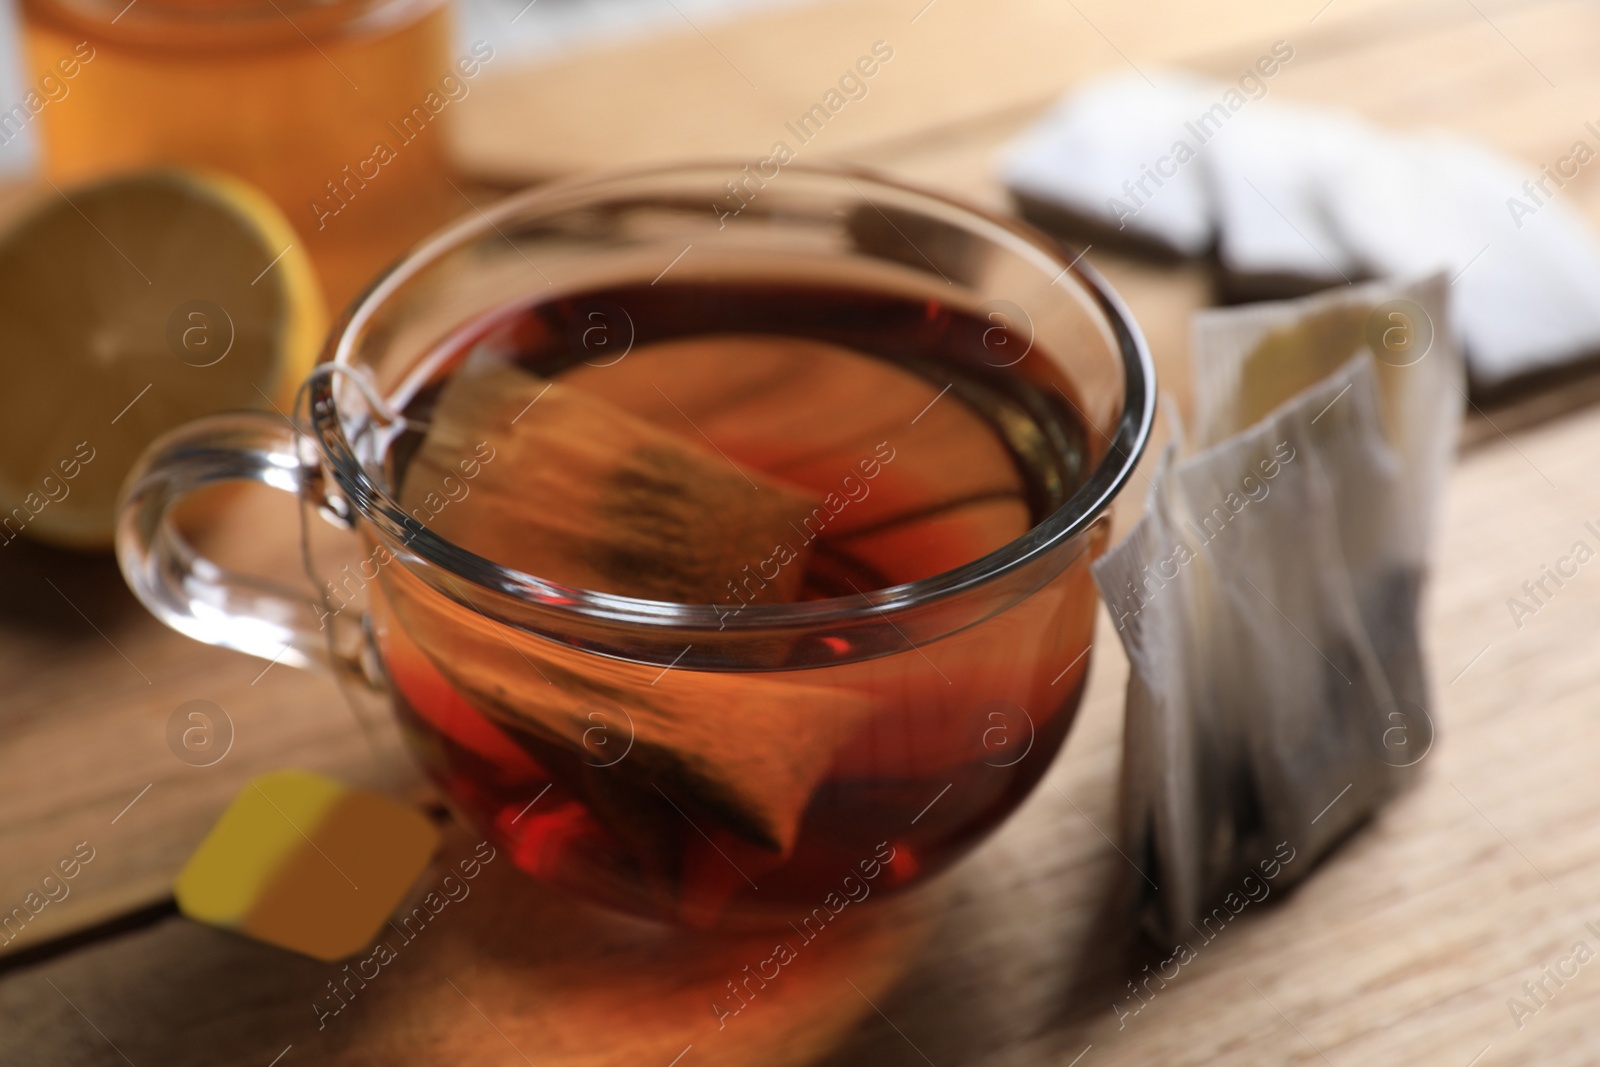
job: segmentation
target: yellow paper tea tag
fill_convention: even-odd
[[[351,955],[368,945],[427,865],[439,843],[439,832],[423,815],[384,796],[302,770],[278,770],[251,779],[237,795],[177,877],[174,890],[180,911],[187,917],[329,962]]]

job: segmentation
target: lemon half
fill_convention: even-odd
[[[163,432],[203,415],[231,409],[277,407],[287,412],[296,388],[314,364],[327,321],[313,269],[289,223],[264,195],[239,180],[213,174],[161,169],[76,189],[45,192],[40,206],[0,238],[0,545],[23,535],[70,548],[105,548],[112,542],[115,502],[124,477],[144,448]]]

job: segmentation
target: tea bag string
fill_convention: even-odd
[[[340,373],[353,381],[381,425],[401,425],[426,431],[426,426],[407,419],[384,398],[368,374],[360,369],[326,362],[315,367],[299,387],[292,410],[295,417],[289,419],[297,437],[297,449],[308,464],[316,464],[309,400],[311,387],[318,381]],[[348,528],[353,518],[348,504],[334,507],[342,498],[329,499],[320,509],[302,495],[299,519],[302,567],[326,613],[325,618],[349,620],[330,604],[326,589],[332,586],[321,574],[313,546],[310,517],[313,509],[331,515]],[[354,718],[380,779],[396,785],[404,759],[398,756],[381,725],[363,700],[354,699],[340,702]],[[377,672],[370,669],[368,657],[340,648],[339,634],[346,631],[346,622],[338,621],[328,629],[330,660],[371,683]],[[361,632],[357,647],[370,645],[370,621],[363,611],[354,614]]]
[[[308,389],[310,385],[321,379],[341,375],[352,381],[378,419],[386,425],[401,424],[407,429],[426,432],[428,428],[427,424],[409,418],[401,411],[393,407],[377,388],[370,376],[364,369],[330,362],[318,365],[308,377],[301,390]]]

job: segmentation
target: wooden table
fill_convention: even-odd
[[[767,996],[719,1032],[708,997],[766,946],[757,939],[688,937],[590,911],[493,864],[470,899],[320,1033],[310,1001],[337,970],[192,924],[174,915],[169,881],[233,792],[254,772],[294,764],[393,789],[415,783],[386,726],[365,735],[330,681],[190,643],[161,629],[129,598],[112,564],[15,544],[0,559],[0,910],[15,906],[81,841],[95,852],[64,900],[48,905],[0,954],[0,1064],[643,1064],[825,1063],[845,1065],[1317,1063],[1593,1064],[1600,1035],[1600,963],[1583,967],[1518,1026],[1506,1003],[1581,943],[1600,950],[1600,898],[1599,657],[1600,573],[1587,569],[1518,629],[1505,602],[1600,519],[1600,415],[1595,377],[1575,376],[1473,414],[1451,489],[1427,612],[1440,732],[1420,785],[1381,814],[1295,892],[1247,913],[1137,1015],[1119,1023],[1112,1006],[1148,958],[1124,932],[1117,897],[1127,865],[1100,831],[1112,827],[1126,663],[1104,619],[1082,716],[1046,781],[1003,831],[926,892],[822,941]],[[1161,6],[1104,0],[858,0],[792,8],[485,80],[462,111],[461,152],[477,176],[492,185],[595,165],[694,155],[759,153],[878,39],[892,43],[896,57],[808,151],[817,159],[849,159],[1003,206],[993,175],[998,151],[1062,90],[1098,73],[1173,64],[1228,78],[1281,38],[1297,53],[1270,92],[1342,105],[1389,125],[1436,125],[1481,138],[1536,169],[1566,153],[1600,100],[1600,9],[1574,0],[1234,0]],[[1125,295],[1154,345],[1166,393],[1185,403],[1188,317],[1212,291],[1204,266],[1137,263],[1093,251],[1089,257]],[[236,727],[234,750],[209,769],[177,761],[164,741],[168,715],[190,698],[223,705]],[[1561,194],[1600,224],[1600,185],[1587,170]],[[451,826],[441,861],[471,850],[469,831]]]

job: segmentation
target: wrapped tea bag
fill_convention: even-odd
[[[1115,242],[1192,257],[1216,250],[1221,287],[1235,297],[1261,298],[1308,292],[1356,279],[1405,277],[1445,267],[1454,275],[1454,323],[1468,350],[1474,382],[1493,388],[1532,372],[1567,365],[1600,352],[1600,241],[1573,202],[1527,184],[1526,166],[1470,140],[1436,130],[1384,130],[1350,114],[1267,96],[1269,74],[1232,85],[1152,70],[1111,76],[1076,87],[1008,151],[1002,177],[1024,214],[1043,226],[1105,246]],[[1276,71],[1295,54],[1288,42],[1278,41],[1257,70]],[[1573,150],[1580,161],[1590,158],[1590,145],[1581,141]]]
[[[809,496],[576,389],[493,362],[465,367],[447,383],[432,412],[429,431],[405,472],[401,504],[429,507],[434,532],[496,562],[577,587],[680,603],[707,604],[728,598],[726,587],[733,581],[753,599],[786,600],[796,597],[805,571],[800,548],[777,560],[776,576],[763,569],[761,585],[745,581],[749,569],[795,539],[791,531],[816,505]],[[557,644],[511,637],[480,616],[421,591],[412,595],[398,574],[388,597],[404,628],[454,688],[533,757],[617,836],[635,846],[646,866],[667,864],[677,837],[703,826],[776,856],[791,849],[805,808],[840,745],[869,713],[868,702],[856,695],[745,674],[675,671],[599,659]],[[598,762],[586,748],[597,711],[629,723],[626,756]],[[469,492],[435,509],[425,503],[465,455],[480,457]],[[669,884],[679,872],[656,869],[653,873]]]
[[[1398,700],[1422,709],[1428,705],[1416,624],[1426,557],[1456,442],[1465,397],[1463,359],[1449,328],[1448,281],[1442,273],[1411,283],[1379,283],[1338,289],[1308,299],[1205,312],[1196,317],[1194,346],[1197,447],[1207,448],[1244,428],[1363,349],[1371,354],[1379,393],[1383,435],[1397,455],[1399,490],[1382,523],[1374,522],[1370,495],[1359,482],[1340,488],[1340,499],[1361,502],[1338,513],[1352,577],[1365,624]],[[1335,470],[1335,476],[1350,480],[1349,471]]]
[[[1328,298],[1207,313],[1197,325],[1197,403],[1202,451],[1181,463],[1164,456],[1143,520],[1094,570],[1131,662],[1122,785],[1125,852],[1142,860],[1142,918],[1152,933],[1182,938],[1263,862],[1296,857],[1279,871],[1276,885],[1290,884],[1408,780],[1432,739],[1416,618],[1426,547],[1459,416],[1460,357],[1442,326],[1429,335],[1426,321],[1443,324],[1443,283],[1433,279],[1415,286],[1366,286]],[[1411,321],[1408,337],[1398,335],[1388,314],[1397,309]]]
[[[1406,283],[1383,282],[1339,288],[1306,299],[1203,311],[1196,316],[1194,334],[1194,378],[1197,448],[1207,448],[1248,426],[1364,349],[1374,357],[1384,435],[1399,455],[1406,500],[1395,535],[1419,558],[1426,547],[1455,448],[1464,397],[1463,358],[1449,325],[1448,282],[1443,273]]]

